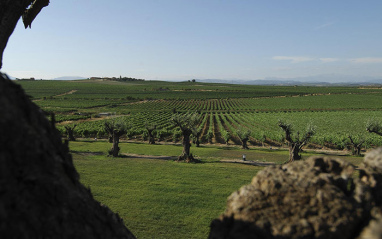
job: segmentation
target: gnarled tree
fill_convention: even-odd
[[[114,118],[109,120],[105,121],[104,125],[105,129],[109,134],[110,135],[112,135],[112,141],[113,145],[109,152],[109,155],[111,155],[114,157],[118,157],[120,149],[119,146],[119,140],[122,135],[127,133],[128,125],[122,118]]]
[[[74,129],[75,129],[77,125],[71,125],[73,126],[67,125],[65,126],[64,126],[66,131],[67,137],[68,140],[71,141],[75,141],[74,133]]]
[[[352,149],[352,155],[355,155],[360,156],[361,154],[361,149],[366,140],[365,138],[359,135],[349,135],[348,137],[350,141],[350,143],[349,143]]]
[[[156,126],[155,124],[151,124],[146,122],[145,125],[145,127],[147,131],[149,144],[155,144],[155,142],[154,131],[156,130]]]
[[[307,127],[304,133],[300,134],[299,130],[293,135],[292,136],[293,132],[292,125],[279,120],[278,124],[280,128],[281,127],[285,134],[285,139],[288,143],[289,147],[289,161],[287,162],[291,162],[296,160],[300,160],[301,158],[300,152],[302,151],[303,145],[304,147],[315,133],[315,129],[310,123]]]
[[[382,123],[379,121],[375,119],[371,119],[367,121],[366,126],[366,131],[372,133],[374,133],[378,135],[382,136]]]
[[[242,144],[242,149],[249,149],[247,143],[249,139],[249,137],[251,133],[248,129],[243,128],[239,128],[236,130],[236,134],[240,140]]]
[[[182,142],[183,146],[183,150],[182,155],[178,156],[178,160],[183,160],[187,162],[195,162],[194,158],[190,152],[191,143],[190,142],[190,137],[198,126],[198,125],[200,121],[200,115],[197,113],[191,113],[181,114],[177,113],[179,114],[174,114],[172,118],[173,123],[180,128],[183,138]]]

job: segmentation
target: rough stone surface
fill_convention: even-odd
[[[68,152],[68,147],[62,143],[59,133],[46,118],[41,110],[29,100],[20,87],[4,77],[0,74],[0,127],[1,131],[0,142],[0,234],[2,238],[135,238],[131,232],[126,228],[121,218],[105,206],[94,200],[91,193],[79,181],[79,176],[73,165],[71,156]]]
[[[382,149],[377,149],[367,155],[363,163],[360,167],[360,177],[353,179],[354,167],[344,160],[325,157],[312,157],[304,161],[298,161],[283,165],[271,166],[259,172],[253,179],[251,184],[244,186],[228,198],[226,210],[220,218],[215,220],[211,224],[210,239],[231,238],[358,238],[381,238],[380,234],[382,223],[380,211],[381,202],[382,164]]]

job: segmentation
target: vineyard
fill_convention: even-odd
[[[119,117],[129,123],[130,127],[126,138],[133,140],[147,140],[145,124],[156,124],[156,141],[176,142],[180,140],[181,134],[170,120],[174,113],[198,112],[201,116],[199,127],[201,131],[200,139],[203,144],[240,144],[240,141],[235,132],[241,127],[250,131],[250,145],[263,146],[283,146],[285,139],[282,131],[278,126],[278,121],[282,120],[291,123],[296,131],[302,132],[309,123],[316,127],[316,133],[311,142],[312,147],[325,147],[339,149],[346,148],[349,140],[348,136],[365,139],[365,147],[382,145],[382,137],[366,132],[365,127],[367,121],[371,119],[382,121],[382,89],[378,88],[285,86],[251,86],[220,84],[212,84],[184,82],[179,83],[169,82],[108,82],[84,80],[86,81],[49,81],[19,82],[35,102],[45,111],[54,113],[58,129],[65,135],[64,125],[77,125],[74,132],[76,137],[93,138],[104,138],[108,136],[104,128],[105,119]]]

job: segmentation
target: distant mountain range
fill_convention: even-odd
[[[53,80],[76,80],[83,79],[87,79],[87,77],[75,76],[62,76],[64,77],[60,77],[52,79]]]
[[[331,74],[326,75],[321,75],[305,77],[288,78],[284,78],[270,77],[263,79],[252,80],[232,79],[195,79],[197,82],[214,83],[237,84],[254,85],[268,85],[291,86],[295,85],[314,86],[330,86],[351,85],[355,86],[360,85],[382,85],[382,77],[360,76],[343,75]],[[50,80],[71,80],[88,79],[88,77],[74,76],[61,76]],[[11,79],[17,79],[15,78],[10,76]]]
[[[64,77],[59,77],[52,79],[45,79],[48,80],[74,80],[87,79],[87,77],[75,76],[62,76]],[[19,78],[17,78],[12,76],[8,76],[11,80],[15,80]],[[40,80],[40,78],[39,78],[36,80]]]
[[[256,80],[242,80],[236,79],[232,80],[212,79],[196,79],[197,82],[214,83],[242,84],[251,85],[280,85],[291,86],[295,85],[318,86],[325,86],[348,85],[382,85],[382,76],[381,78],[365,76],[356,76],[334,75],[320,75],[318,76],[303,77],[291,78],[277,78],[275,77]]]

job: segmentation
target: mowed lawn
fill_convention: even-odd
[[[106,205],[123,218],[128,228],[139,238],[207,238],[211,221],[219,216],[224,210],[228,196],[243,185],[249,184],[252,178],[262,168],[252,166],[237,164],[209,163],[191,164],[163,160],[151,159],[119,158],[115,159],[103,155],[93,156],[73,153],[75,166],[80,174],[81,182],[86,186],[90,187],[95,199]]]
[[[81,182],[86,186],[90,187],[95,199],[106,205],[123,218],[127,226],[137,238],[207,238],[211,221],[219,216],[225,209],[227,197],[242,186],[250,183],[252,179],[262,167],[240,164],[218,162],[222,159],[235,159],[240,158],[244,152],[249,160],[255,160],[280,163],[288,158],[288,151],[252,150],[242,150],[238,148],[201,147],[197,148],[192,147],[193,152],[201,159],[202,163],[192,164],[176,162],[171,160],[164,160],[127,156],[120,158],[107,157],[106,152],[112,145],[103,141],[91,142],[91,141],[70,142],[70,147],[73,153],[74,163],[80,175]],[[121,153],[174,156],[181,154],[182,147],[178,145],[150,145],[142,143],[120,143]]]

